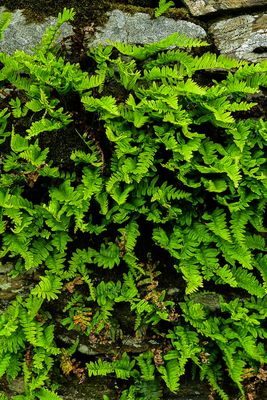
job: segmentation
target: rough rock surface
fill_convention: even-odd
[[[5,308],[8,304],[8,302],[15,298],[17,294],[22,294],[29,286],[27,282],[28,278],[26,274],[22,276],[14,278],[9,277],[8,274],[13,268],[13,263],[4,263],[3,265],[0,260],[0,311]]]
[[[26,272],[19,276],[11,278],[8,274],[13,269],[14,265],[10,262],[2,263],[0,259],[0,313],[6,310],[9,305],[11,301],[15,299],[17,295],[23,296],[27,294],[31,289],[34,285],[33,278],[28,272]]]
[[[215,44],[221,53],[241,59],[246,59],[254,62],[267,59],[267,12],[266,14],[254,15],[244,15],[233,18],[220,21],[211,25],[210,32],[213,35]]]
[[[91,45],[106,44],[108,40],[115,42],[123,42],[144,44],[154,42],[164,38],[175,32],[181,33],[194,38],[206,38],[206,31],[199,25],[183,20],[179,20],[175,21],[174,19],[168,18],[162,16],[156,19],[152,19],[148,14],[142,13],[137,13],[133,15],[117,10],[113,10],[110,14],[107,24],[96,32],[95,37],[91,44]]]
[[[267,5],[266,0],[219,0],[221,1],[215,0],[183,0],[185,4],[186,4],[190,11],[194,16],[198,16],[216,12],[222,10],[227,10],[252,7],[261,6]]]
[[[22,10],[16,10],[13,14],[12,20],[7,28],[4,33],[4,39],[0,43],[0,51],[5,52],[11,54],[16,50],[22,50],[28,53],[32,53],[31,49],[37,45],[40,41],[47,27],[56,23],[57,18],[50,17],[43,23],[27,23]],[[61,34],[59,40],[72,34],[72,26],[65,23],[61,29]],[[4,7],[0,7],[0,13],[6,11]]]

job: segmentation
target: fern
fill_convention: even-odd
[[[0,365],[0,377],[2,377],[5,373],[8,368],[8,367],[10,363],[11,356],[8,354],[1,360]]]
[[[178,378],[179,380],[179,365],[177,359],[172,359],[174,360],[167,361],[166,366],[167,367],[163,366],[158,367],[158,370],[161,374],[162,378],[164,381],[166,385],[171,392],[175,393],[178,391],[179,387]]]
[[[102,361],[100,358],[96,363],[91,362],[86,364],[89,376],[96,376],[100,375],[104,376],[113,373],[115,373],[118,379],[129,379],[131,375],[131,371],[135,365],[135,361],[130,361],[129,356],[125,353],[124,352],[120,360],[112,362],[112,363],[106,361]]]
[[[56,25],[49,28],[44,35],[40,44],[39,45],[39,52],[41,52],[45,54],[49,51],[54,43],[60,32],[60,28],[65,22],[73,20],[75,13],[73,9],[69,9],[64,8],[63,12],[58,14],[58,19]]]
[[[164,13],[169,10],[169,8],[175,5],[176,4],[172,1],[160,0],[158,8],[155,9],[155,16],[156,18],[163,14]]]
[[[5,11],[7,12],[2,12],[0,18],[0,40],[4,39],[3,38],[3,34],[5,29],[6,29],[10,22],[12,18],[12,13]]]
[[[206,224],[209,229],[224,240],[230,242],[232,241],[230,232],[226,224],[226,217],[225,213],[221,210],[217,209],[210,215],[205,214],[203,217],[206,220],[211,220],[211,222],[207,223]]]
[[[224,265],[223,267],[219,268],[217,272],[216,273],[220,278],[216,280],[219,283],[225,284],[229,284],[232,287],[237,287],[238,285],[238,284],[229,266],[230,265]]]
[[[142,46],[120,43],[90,49],[88,54],[96,68],[82,70],[79,64],[73,64],[57,52],[56,42],[62,23],[73,20],[74,10],[63,10],[55,26],[51,26],[33,55],[18,51],[12,55],[0,54],[1,67],[0,76],[4,108],[0,111],[0,202],[1,264],[7,284],[18,285],[19,294],[0,314],[0,376],[10,381],[24,375],[24,393],[18,396],[22,399],[59,399],[50,380],[61,351],[55,344],[57,331],[67,329],[81,340],[72,345],[68,356],[82,349],[82,335],[86,335],[93,350],[120,340],[126,344],[126,333],[133,331],[140,341],[155,335],[152,349],[132,357],[124,353],[121,358],[101,358],[93,355],[87,366],[89,376],[112,376],[126,381],[121,399],[157,400],[162,398],[162,380],[172,392],[178,392],[181,379],[193,365],[193,375],[199,371],[201,379],[206,379],[222,400],[230,397],[224,392],[225,372],[243,397],[245,392],[243,379],[248,367],[254,370],[267,359],[264,351],[266,308],[266,173],[265,168],[266,118],[251,118],[255,101],[266,85],[266,63],[253,64],[205,52],[190,51],[192,47],[206,46],[207,42],[174,34],[158,42]],[[70,358],[68,367],[80,380],[83,376],[83,365]],[[1,35],[11,16],[5,14],[0,22]],[[165,11],[170,3],[161,1],[158,13]],[[63,304],[61,322],[58,318],[58,303]],[[217,81],[214,77],[218,70],[223,77]],[[206,74],[208,83],[201,81]],[[230,287],[231,297],[225,295]],[[240,298],[240,290],[247,295]]]
[[[103,243],[101,246],[99,254],[96,255],[94,259],[98,266],[105,268],[112,268],[116,265],[119,265],[120,261],[119,254],[119,248],[113,243],[109,243],[108,247],[106,247]]]
[[[225,360],[229,371],[229,374],[234,382],[236,383],[239,389],[243,396],[244,396],[244,390],[241,384],[245,363],[244,361],[233,355],[233,353],[232,349],[224,347],[223,351],[224,351],[225,356]]]
[[[191,265],[186,263],[182,263],[184,264],[180,267],[182,274],[183,272],[183,276],[187,283],[186,294],[190,294],[196,291],[201,287],[203,287],[203,278],[198,269],[197,266]]]
[[[232,219],[231,221],[232,225],[232,229],[233,235],[237,243],[243,246],[245,242],[245,234],[246,230],[245,227],[249,220],[249,212],[247,213],[236,212],[232,214]]]
[[[37,297],[49,300],[53,300],[58,298],[58,294],[60,293],[60,289],[62,288],[62,283],[60,278],[51,274],[47,274],[46,276],[41,277],[41,281],[40,282],[31,292],[32,295],[36,295]]]
[[[131,221],[131,222],[127,224],[125,228],[120,229],[120,233],[122,234],[121,242],[121,246],[125,246],[125,250],[128,252],[133,252],[137,241],[138,236],[140,236],[139,226],[138,225],[136,221]]]
[[[46,131],[44,132],[50,131],[57,130],[63,127],[63,125],[59,122],[49,120],[45,118],[44,118],[39,121],[34,122],[31,127],[31,128],[27,130],[28,134],[28,138],[39,135],[40,133]]]
[[[45,388],[43,388],[36,393],[34,394],[39,398],[37,399],[44,400],[61,400],[61,397],[60,397],[54,392]]]
[[[171,46],[183,47],[184,48],[189,47],[193,47],[206,46],[207,42],[196,39],[189,38],[185,36],[180,34],[175,33],[166,38],[165,38],[158,42],[142,46],[131,45],[122,43],[112,43],[112,45],[118,49],[121,53],[132,57],[138,60],[143,60],[148,58],[160,51],[160,50],[165,49]]]
[[[215,391],[216,392],[219,394],[222,400],[229,400],[229,397],[225,392],[220,386],[217,379],[218,372],[211,369],[203,366],[202,369],[202,380],[205,376],[207,378],[210,384]]]
[[[237,282],[239,287],[240,287],[246,290],[252,295],[254,295],[260,298],[264,297],[266,295],[266,291],[264,288],[252,274],[241,268],[238,268],[233,270],[233,275]]]

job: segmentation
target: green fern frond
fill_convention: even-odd
[[[206,366],[202,366],[202,372],[201,370],[202,376],[202,380],[205,376],[213,389],[218,393],[222,400],[229,400],[229,397],[221,387],[218,382],[218,371],[215,371],[208,366],[204,365]]]
[[[174,360],[167,361],[166,366],[161,366],[157,367],[158,371],[160,372],[161,376],[169,390],[175,394],[178,390],[180,385],[179,382],[180,371],[179,370],[179,364],[177,360],[173,359]]]
[[[244,396],[244,391],[243,387],[241,383],[243,379],[244,369],[246,363],[236,355],[234,355],[233,351],[234,350],[230,348],[225,346],[223,348],[224,358],[226,362],[228,368],[229,374],[234,382],[236,383],[242,395]]]
[[[237,287],[238,285],[238,284],[231,269],[230,269],[229,265],[224,265],[224,266],[217,269],[215,274],[219,276],[219,278],[215,280],[219,283],[225,284],[229,284],[232,287]]]
[[[139,46],[121,43],[111,43],[121,53],[132,57],[138,60],[144,60],[150,57],[156,53],[160,51],[169,47],[174,46],[185,48],[198,47],[202,46],[206,46],[208,43],[202,40],[189,38],[181,34],[175,33],[164,39],[156,43],[147,44],[143,46]]]
[[[43,400],[62,400],[62,397],[58,396],[54,391],[44,388],[41,389],[34,393],[36,395],[38,399]]]
[[[231,225],[231,229],[234,239],[235,237],[236,242],[242,246],[245,244],[246,238],[246,224],[248,223],[250,216],[250,212],[243,212],[243,213],[239,211],[240,212],[236,212],[232,213]]]
[[[100,267],[112,269],[115,265],[119,265],[120,261],[120,254],[119,247],[114,243],[109,243],[106,247],[106,245],[102,243],[100,249],[99,253],[94,257],[94,262]]]
[[[172,1],[162,0],[159,0],[159,4],[158,6],[155,10],[155,17],[157,18],[163,14],[170,9],[170,7],[174,6],[176,4]]]
[[[218,209],[213,212],[213,213],[209,215],[207,213],[203,215],[203,219],[207,221],[211,221],[212,222],[207,222],[206,225],[208,228],[210,230],[218,236],[227,241],[228,242],[232,242],[232,240],[230,232],[227,226],[226,219],[226,215],[223,210]]]
[[[28,139],[38,135],[42,132],[46,132],[50,131],[57,130],[61,129],[63,126],[61,122],[57,121],[53,121],[46,118],[42,118],[42,119],[33,123],[29,129],[27,129],[28,134],[27,137]]]
[[[48,301],[57,299],[63,285],[61,278],[57,276],[53,276],[52,274],[47,274],[46,276],[42,276],[41,279],[40,283],[33,289],[32,288],[31,294],[40,298],[47,299]]]
[[[4,375],[8,368],[10,363],[11,356],[8,354],[6,355],[1,359],[0,364],[0,377],[2,377]]]
[[[266,290],[259,282],[253,274],[248,272],[244,269],[240,267],[241,268],[235,268],[232,270],[234,278],[238,284],[238,286],[244,289],[249,293],[254,296],[261,298],[263,298],[266,294]]]
[[[4,39],[3,38],[4,32],[5,30],[8,26],[12,18],[12,13],[5,11],[6,12],[1,12],[0,19],[0,40]]]
[[[54,26],[50,26],[46,31],[42,38],[42,39],[36,50],[43,54],[47,54],[51,49],[60,33],[60,28],[65,22],[72,21],[74,18],[75,14],[74,9],[68,9],[64,8],[62,13],[59,13],[58,16],[57,22]]]
[[[187,263],[183,262],[179,267],[179,271],[180,269],[182,273],[187,285],[186,288],[186,294],[190,294],[196,292],[199,288],[203,287],[203,277],[200,272],[198,266],[191,264],[190,261]]]
[[[92,376],[99,376],[97,375],[105,376],[109,374],[115,373],[118,379],[129,379],[131,375],[131,370],[135,364],[135,360],[131,361],[127,353],[123,353],[122,358],[119,360],[112,362],[103,361],[99,358],[96,363],[92,362],[86,364],[88,372],[89,377]]]

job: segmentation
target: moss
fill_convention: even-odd
[[[187,8],[183,7],[184,8],[172,8],[167,12],[169,13],[163,14],[171,18],[178,19],[182,18],[191,19],[192,21],[192,17]]]
[[[127,4],[118,3],[114,3],[113,9],[117,9],[130,14],[141,13],[148,13],[152,18],[154,15],[154,11],[153,9],[148,7],[144,7]]]
[[[152,7],[153,4],[150,4],[150,6],[148,6],[148,1],[146,5],[147,6],[135,5],[139,3],[133,1],[126,4],[124,3],[118,2],[113,3],[112,6],[113,9],[116,8],[122,11],[132,14],[139,12],[147,13],[152,17],[154,17],[154,9],[157,4],[156,4]],[[175,19],[179,19],[184,18],[187,20],[193,20],[193,19],[189,12],[185,7],[180,7],[182,8],[171,8],[168,12],[164,13],[164,16]],[[194,22],[196,21],[194,18]]]
[[[57,16],[59,12],[61,12],[64,7],[69,8],[73,7],[76,12],[75,25],[78,27],[85,26],[92,23],[96,26],[101,26],[107,21],[108,17],[106,13],[111,10],[116,9],[133,14],[139,12],[143,12],[147,13],[152,17],[154,17],[154,9],[158,4],[158,0],[89,0],[40,0],[36,2],[32,0],[3,0],[1,4],[10,10],[20,9],[24,9],[24,14],[28,22],[37,21],[41,22],[48,16]],[[192,20],[189,11],[184,7],[170,9],[165,15],[165,16],[176,19],[184,18],[188,20]]]
[[[82,26],[93,22],[98,25],[102,25],[106,19],[105,13],[114,8],[114,2],[103,0],[55,0],[40,0],[37,2],[30,0],[27,1],[23,0],[4,0],[1,4],[10,10],[23,9],[28,22],[43,21],[46,16],[57,16],[59,12],[62,12],[63,7],[70,8],[74,8],[76,12],[75,24],[78,26]]]

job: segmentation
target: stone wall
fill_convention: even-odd
[[[108,39],[116,41],[126,41],[134,43],[146,43],[154,40],[158,40],[167,35],[177,31],[193,37],[205,38],[212,44],[222,53],[234,57],[251,61],[259,61],[267,58],[267,0],[183,0],[187,9],[182,18],[175,19],[162,16],[157,19],[153,19],[147,14],[137,13],[133,15],[127,14],[117,10],[111,12],[107,24],[96,32],[93,44],[102,43]]]
[[[157,19],[153,18],[153,12],[140,12],[141,8],[130,7],[128,12],[127,6],[115,2],[114,7],[119,8],[107,12],[107,22],[100,27],[98,21],[93,21],[87,29],[87,37],[89,45],[96,45],[100,43],[105,43],[109,40],[136,43],[146,43],[159,40],[174,32],[180,32],[193,37],[205,38],[222,53],[234,57],[251,61],[258,61],[267,59],[267,0],[183,0],[178,9],[174,8],[168,12],[167,16],[162,16]],[[0,50],[10,53],[17,49],[29,51],[39,42],[43,32],[49,24],[55,23],[55,18],[50,16],[44,23],[27,23],[22,11],[16,10],[10,25],[6,32],[4,40],[0,45]],[[69,37],[72,32],[72,27],[65,24],[63,28],[62,37]],[[142,3],[149,4],[148,0]],[[113,1],[109,1],[112,7]],[[146,7],[143,11],[149,11]],[[125,3],[132,3],[130,0]],[[5,9],[1,6],[0,10]]]

